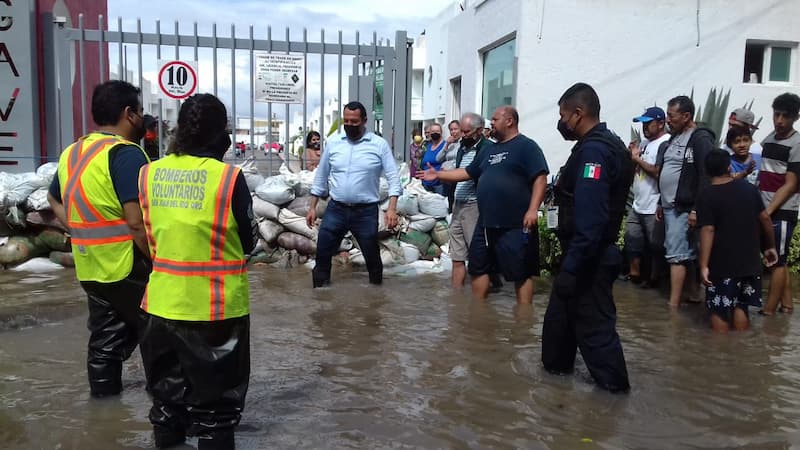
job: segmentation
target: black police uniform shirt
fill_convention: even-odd
[[[588,140],[580,146],[577,165],[578,171],[574,192],[575,228],[563,261],[561,269],[572,274],[583,273],[589,266],[600,262],[611,263],[615,261],[606,261],[605,234],[611,218],[610,210],[612,185],[614,181],[611,175],[618,172],[618,159],[614,151],[608,148],[608,144],[595,140]],[[592,132],[608,133],[605,124],[601,123]]]
[[[539,175],[547,175],[549,171],[543,152],[536,142],[520,134],[506,142],[487,145],[465,169],[471,178],[476,181],[478,205],[483,224],[488,228],[522,228],[525,214],[529,208],[533,182]]]

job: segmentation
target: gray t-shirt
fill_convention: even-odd
[[[676,195],[685,153],[687,145],[696,128],[690,128],[679,135],[674,137],[668,146],[664,154],[660,177],[659,178],[659,187],[661,194],[661,203],[663,207],[674,207],[675,197]]]

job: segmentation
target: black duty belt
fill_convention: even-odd
[[[343,202],[335,200],[330,200],[340,206],[345,208],[358,209],[365,208],[377,205],[378,202],[364,203],[353,203]]]

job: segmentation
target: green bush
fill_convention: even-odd
[[[795,232],[792,236],[790,244],[789,255],[788,254],[787,264],[789,268],[792,273],[800,273],[800,233]]]

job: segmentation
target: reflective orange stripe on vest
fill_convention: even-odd
[[[89,201],[83,188],[81,178],[89,164],[108,144],[116,143],[116,139],[106,138],[97,141],[84,151],[84,139],[78,141],[69,156],[68,166],[69,179],[65,187],[63,198],[66,210],[71,215],[73,206],[81,221],[76,221],[71,217],[68,217],[72,243],[76,245],[96,245],[128,241],[133,239],[130,229],[124,219],[108,220],[103,217]]]
[[[212,262],[221,262],[224,248],[225,238],[224,230],[227,228],[227,224],[229,203],[228,199],[232,196],[232,192],[235,180],[235,172],[233,167],[229,165],[225,167],[221,183],[221,188],[217,193],[215,209],[215,218],[212,225],[211,244],[211,254]],[[211,276],[210,283],[210,315],[213,320],[222,320],[224,317],[224,278],[220,275]]]
[[[209,277],[210,307],[210,320],[224,320],[224,277],[230,275],[240,275],[246,272],[246,260],[224,260],[225,232],[229,214],[230,202],[237,173],[234,167],[226,165],[214,201],[214,219],[212,224],[210,244],[210,261],[181,261],[162,258],[158,257],[156,249],[157,244],[151,230],[150,206],[147,201],[147,183],[149,166],[145,166],[142,170],[140,177],[140,196],[143,213],[143,217],[146,227],[153,257],[153,271],[171,275],[188,277],[193,276]],[[142,309],[147,309],[147,295],[142,301]]]

